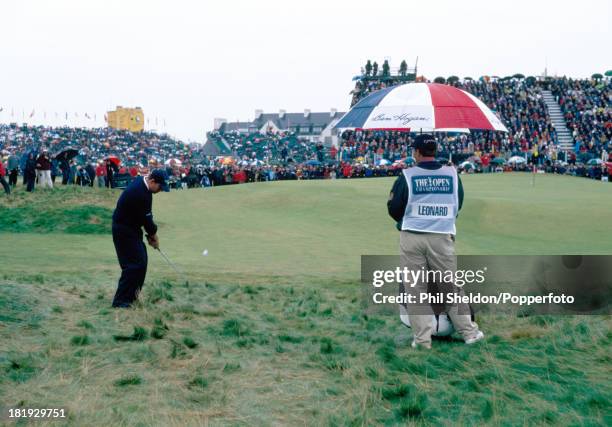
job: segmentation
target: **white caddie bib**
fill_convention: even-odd
[[[456,234],[455,221],[458,211],[458,178],[455,168],[451,166],[443,166],[439,169],[433,170],[426,169],[417,166],[402,170],[410,192],[402,223],[402,230],[447,234]]]

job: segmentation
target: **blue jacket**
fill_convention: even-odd
[[[153,220],[152,209],[152,194],[147,188],[143,177],[136,177],[127,187],[122,193],[117,202],[116,208],[113,214],[113,226],[119,226],[130,229],[141,235],[141,227],[144,227],[147,234],[152,235],[156,234],[157,230],[157,226]]]

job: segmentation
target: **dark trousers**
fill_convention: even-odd
[[[9,195],[10,195],[11,190],[9,185],[6,181],[4,177],[5,176],[0,176],[0,183],[3,187],[6,194]]]
[[[15,187],[17,183],[18,173],[18,169],[14,168],[16,169],[12,169],[9,174],[9,185]]]
[[[27,186],[26,191],[31,192],[34,190],[36,178],[36,175],[28,175],[26,179],[26,184]]]
[[[119,262],[122,272],[118,284],[117,290],[112,303],[113,307],[128,307],[136,300],[145,280],[148,260],[146,247],[143,241],[141,232],[121,225],[113,224],[112,230],[113,240]]]

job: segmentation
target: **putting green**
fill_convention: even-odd
[[[262,183],[172,192],[154,196],[154,215],[161,226],[159,231],[162,247],[171,259],[191,276],[201,280],[258,282],[262,281],[307,282],[358,280],[360,256],[364,254],[397,254],[398,234],[386,211],[386,202],[393,179],[362,179],[358,180],[284,182]],[[463,175],[466,197],[458,220],[457,253],[465,254],[612,254],[612,241],[609,237],[610,215],[612,211],[612,185],[585,179],[559,176],[538,176],[533,187],[531,174]],[[110,235],[98,234],[83,235],[67,234],[0,233],[5,251],[3,258],[6,273],[14,273],[26,271],[99,280],[117,277],[117,265]],[[174,275],[158,255],[150,252],[150,279]],[[104,204],[112,209],[115,194],[105,193]],[[38,191],[29,197],[55,197]],[[202,256],[203,249],[208,249],[210,255]]]

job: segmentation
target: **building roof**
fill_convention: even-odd
[[[219,130],[222,132],[226,132],[237,131],[241,129],[248,129],[251,123],[249,122],[228,122],[222,124]]]
[[[298,113],[284,113],[281,118],[281,113],[263,113],[256,119],[251,122],[230,122],[222,124],[219,130],[222,132],[228,132],[241,129],[255,128],[258,129],[265,125],[268,122],[272,122],[279,130],[287,130],[291,127],[299,126],[302,127],[309,127],[309,126],[325,128],[334,120],[337,120],[345,114],[344,112],[336,112],[333,117],[330,112],[310,112],[307,117],[303,112]]]

